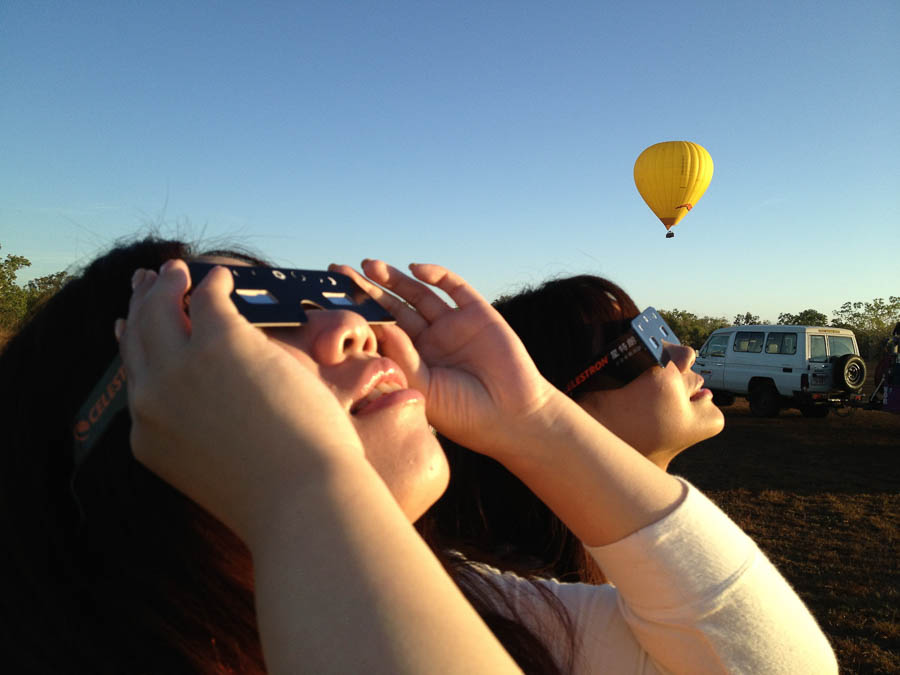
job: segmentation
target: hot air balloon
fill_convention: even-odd
[[[713,174],[713,161],[706,149],[699,145],[688,141],[669,141],[655,144],[645,149],[638,157],[634,166],[634,178],[636,186],[643,199],[667,229],[666,238],[674,237],[674,233],[670,231],[697,203],[709,185]]]

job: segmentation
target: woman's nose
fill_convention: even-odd
[[[377,350],[377,340],[371,328],[364,318],[357,313],[345,310],[328,310],[307,312],[308,322],[306,327],[312,341],[312,358],[322,365],[331,365],[339,363],[349,357],[360,354],[375,354]]]
[[[674,362],[680,371],[685,372],[690,369],[696,359],[696,351],[689,345],[667,343],[665,348],[670,360]]]

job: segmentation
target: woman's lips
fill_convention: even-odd
[[[404,388],[399,382],[385,380],[378,383],[371,389],[368,394],[354,404],[351,409],[351,414],[355,414],[386,394],[389,394]]]
[[[408,383],[405,376],[395,363],[389,359],[382,357],[368,362],[363,372],[359,374],[358,383],[354,390],[349,409],[350,415],[356,415],[371,408],[378,409],[384,406],[397,397],[398,393],[408,389]]]
[[[706,396],[712,396],[712,391],[707,388],[701,388],[690,397],[690,400],[693,401],[699,400]]]
[[[351,415],[361,416],[373,413],[391,406],[407,403],[416,400],[424,400],[423,395],[418,391],[410,388],[404,375],[394,363],[385,358],[370,364],[363,379],[364,384],[357,390],[355,401],[351,406],[349,411]]]
[[[417,390],[405,388],[393,382],[387,382],[379,384],[365,397],[354,405],[351,415],[364,416],[392,406],[423,400],[422,394]]]

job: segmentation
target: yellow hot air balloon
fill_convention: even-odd
[[[666,237],[673,237],[674,233],[669,230],[681,220],[696,204],[709,186],[713,173],[713,161],[707,150],[698,144],[685,141],[669,141],[655,144],[645,149],[638,157],[634,166],[634,178],[636,186],[643,199],[667,229]]]

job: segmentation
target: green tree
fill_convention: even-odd
[[[6,258],[0,261],[0,336],[13,332],[18,325],[31,310],[61,288],[70,276],[65,272],[59,272],[30,280],[23,288],[15,283],[17,272],[21,269],[31,265],[30,261],[22,256],[7,254]]]
[[[876,298],[869,302],[845,302],[840,309],[833,311],[833,325],[852,329],[856,335],[861,354],[865,358],[873,358],[877,356],[884,341],[891,333],[894,327],[900,319],[900,297],[891,295],[887,301],[882,298]]]
[[[65,271],[61,271],[31,280],[25,284],[24,290],[26,303],[26,314],[31,312],[36,306],[54,294],[69,280],[70,276]]]
[[[0,261],[0,331],[11,331],[18,323],[27,310],[27,301],[25,291],[15,283],[17,273],[20,269],[30,266],[31,262],[23,256],[7,254],[6,258]]]
[[[660,314],[670,326],[682,344],[687,344],[699,349],[714,330],[729,325],[727,319],[723,317],[711,317],[707,316],[699,317],[693,313],[675,308],[671,310],[659,310]]]
[[[752,312],[747,312],[744,314],[738,314],[734,317],[733,321],[733,325],[739,326],[740,325],[751,325],[765,323],[760,321],[760,317],[751,313]]]
[[[792,325],[815,326],[827,326],[828,319],[826,315],[813,309],[805,309],[798,314],[784,313],[779,314],[778,321],[778,325]]]

